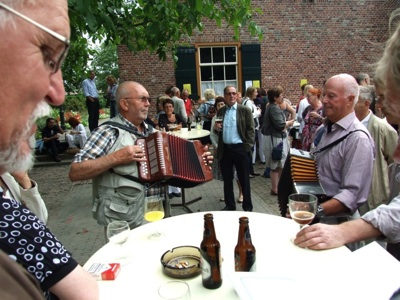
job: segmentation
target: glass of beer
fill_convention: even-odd
[[[161,196],[156,195],[154,196],[150,196],[145,198],[145,204],[144,219],[149,222],[154,222],[163,219],[165,214],[164,212],[163,199]],[[157,230],[155,232],[151,233],[148,237],[149,240],[156,240],[164,236],[165,235]]]
[[[288,205],[291,218],[300,225],[300,230],[304,226],[312,222],[315,216],[318,204],[318,200],[316,196],[311,194],[306,194],[299,193],[295,194],[291,194],[288,199],[290,200]]]
[[[221,124],[221,128],[217,130],[219,131],[218,132],[222,131],[222,128],[223,116],[216,116],[215,119],[215,123],[217,124]]]

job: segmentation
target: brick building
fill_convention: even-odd
[[[360,72],[373,73],[373,64],[382,53],[383,42],[388,38],[388,22],[390,13],[400,6],[400,0],[253,0],[253,6],[262,8],[263,14],[255,17],[264,32],[263,40],[253,37],[244,28],[240,33],[240,41],[233,41],[233,31],[226,27],[217,27],[213,21],[204,20],[204,30],[183,41],[185,46],[179,47],[177,55],[179,59],[175,69],[172,59],[160,62],[157,56],[148,53],[132,54],[123,46],[118,47],[119,64],[121,81],[134,80],[143,84],[153,98],[162,93],[168,85],[175,85],[182,90],[184,84],[190,85],[192,98],[197,99],[205,88],[213,87],[219,95],[226,84],[236,85],[239,91],[245,91],[246,84],[259,84],[263,87],[278,85],[284,86],[284,95],[296,104],[300,96],[300,81],[305,79],[316,87],[322,87],[323,81],[331,75],[344,72],[354,75]]]

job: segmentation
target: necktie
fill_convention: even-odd
[[[335,123],[333,123],[329,121],[328,120],[327,127],[327,133],[329,134],[332,130],[332,125]]]

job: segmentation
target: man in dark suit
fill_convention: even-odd
[[[250,180],[247,156],[253,145],[255,132],[252,111],[248,107],[237,104],[237,95],[236,88],[232,86],[227,86],[224,90],[224,97],[226,106],[222,107],[216,115],[223,116],[223,123],[216,123],[214,130],[220,131],[217,153],[217,158],[219,159],[224,185],[224,197],[226,205],[222,210],[232,211],[236,210],[236,206],[233,189],[233,165],[236,169],[238,178],[242,188],[243,194],[243,211],[252,211],[253,207],[251,199]]]

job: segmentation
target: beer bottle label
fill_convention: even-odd
[[[246,229],[244,237],[246,241],[251,241],[251,237],[250,232],[247,227],[247,231]]]
[[[207,279],[211,278],[211,266],[207,260],[201,254],[201,263],[202,277],[203,279]]]
[[[252,251],[248,251],[247,254],[246,259],[247,257],[247,265],[249,268],[249,272],[255,272],[256,270],[256,254]]]

